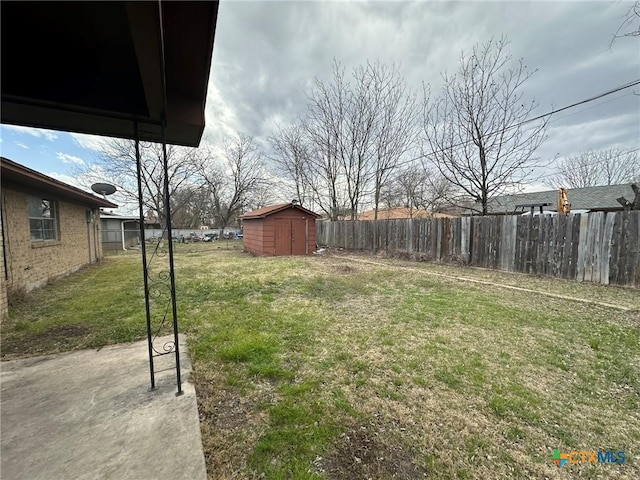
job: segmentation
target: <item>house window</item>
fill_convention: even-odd
[[[28,208],[30,228],[30,237],[32,242],[46,241],[58,239],[57,217],[57,205],[55,201],[37,197],[29,197],[29,208]]]

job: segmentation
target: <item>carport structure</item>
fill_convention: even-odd
[[[139,141],[161,142],[165,148],[162,165],[165,199],[169,196],[166,145],[198,146],[204,130],[205,106],[218,9],[218,1],[196,1],[170,2],[160,0],[147,2],[23,2],[3,1],[0,5],[2,35],[1,60],[1,123],[131,139],[136,143],[141,238],[144,238]],[[154,357],[174,354],[178,394],[182,394],[170,210],[166,200],[167,242],[166,268],[152,276],[150,262],[163,256],[159,250],[148,254],[143,241],[142,256],[151,387],[155,388]],[[173,326],[173,340],[156,347],[153,342],[164,325],[170,321]],[[166,308],[154,309],[150,306],[156,292],[165,292]],[[154,317],[155,310],[161,312],[159,318]]]

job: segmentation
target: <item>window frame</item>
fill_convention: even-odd
[[[60,240],[59,221],[59,206],[57,201],[49,197],[30,195],[28,197],[28,210],[27,208],[30,236],[30,242],[33,244],[41,244],[53,242],[57,242]],[[35,214],[39,211],[39,215]]]

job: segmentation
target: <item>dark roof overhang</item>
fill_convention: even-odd
[[[42,2],[2,1],[0,5],[1,27],[1,84],[2,88],[1,123],[134,139],[137,122],[140,140],[162,142],[161,127],[162,115],[165,110],[164,84],[166,84],[166,139],[169,144],[197,146],[204,131],[206,98],[218,9],[218,1],[193,1],[171,2],[164,1]]]
[[[58,197],[64,198],[77,203],[94,207],[100,207],[117,208],[117,205],[109,201],[52,178],[16,163],[3,157],[0,157],[0,173],[3,186],[8,185],[15,187],[22,187],[24,190],[50,193]]]

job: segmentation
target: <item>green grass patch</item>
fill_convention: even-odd
[[[142,277],[140,264],[131,256],[106,258],[101,265],[94,265],[44,288],[32,291],[23,303],[10,309],[9,318],[2,326],[2,357],[10,357],[50,353],[74,349],[95,347],[141,339],[146,335],[145,316],[143,306],[140,302],[142,295]]]
[[[633,454],[640,450],[640,420],[638,416],[640,384],[640,329],[637,314],[492,287],[425,276],[419,270],[504,281],[521,287],[552,290],[561,286],[574,295],[622,304],[637,302],[636,291],[433,265],[411,264],[412,270],[402,270],[403,262],[375,259],[384,265],[361,264],[336,257],[255,258],[241,252],[241,242],[185,245],[176,247],[176,273],[179,320],[188,340],[201,416],[202,438],[211,478],[317,479],[328,478],[391,478],[403,471],[406,478],[453,478],[558,478],[563,472],[547,460],[553,449],[625,449],[630,460],[622,467],[578,471],[584,478],[640,478],[640,467]],[[137,254],[110,256],[103,263],[28,295],[26,302],[11,309],[9,321],[2,324],[2,354],[7,358],[90,347],[145,338],[145,323],[140,264]],[[162,313],[161,302],[152,311]]]

